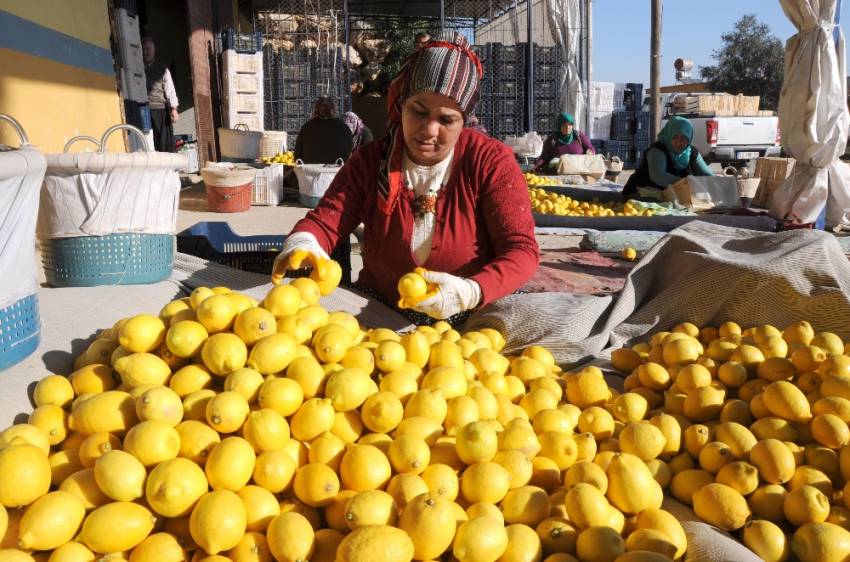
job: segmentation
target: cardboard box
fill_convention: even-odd
[[[762,157],[757,159],[755,170],[754,177],[760,179],[758,189],[752,203],[755,206],[767,208],[770,203],[770,199],[775,190],[779,188],[785,180],[793,171],[795,160],[792,158]]]

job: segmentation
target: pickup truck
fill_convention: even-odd
[[[686,118],[692,123],[694,130],[692,145],[698,149],[706,163],[713,163],[741,165],[762,156],[781,156],[780,132],[778,118],[774,116],[710,116],[675,113],[675,115]],[[682,94],[674,94],[664,99],[664,111],[662,115],[662,128],[670,116],[674,114],[672,110],[674,97]]]

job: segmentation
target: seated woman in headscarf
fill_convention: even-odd
[[[348,112],[344,115],[343,120],[350,130],[352,134],[352,144],[354,150],[374,140],[373,135],[371,131],[357,114],[353,112]]]
[[[673,115],[659,133],[656,142],[644,153],[640,165],[627,182],[624,188],[624,195],[629,196],[639,193],[647,196],[660,199],[662,190],[688,176],[703,176],[714,175],[697,150],[691,146],[693,135],[693,126],[687,119]]]
[[[316,100],[311,118],[302,126],[297,136],[294,151],[294,158],[309,164],[334,164],[338,159],[347,160],[352,152],[352,133],[346,124],[337,117],[335,104],[330,98],[322,96]]]
[[[288,237],[273,269],[273,281],[279,283],[287,270],[301,267],[301,259],[318,269],[336,245],[363,222],[363,267],[357,286],[393,307],[398,300],[397,284],[402,275],[423,266],[426,280],[439,288],[434,295],[415,305],[415,311],[402,310],[414,323],[429,324],[440,318],[458,325],[473,310],[516,291],[536,272],[539,253],[525,180],[509,146],[464,126],[465,118],[473,112],[478,98],[483,67],[463,35],[450,33],[432,41],[410,55],[392,84],[387,101],[392,127],[387,136],[356,151],[335,178],[316,208],[297,223]]]
[[[591,142],[585,134],[575,130],[575,118],[567,112],[562,112],[557,119],[557,130],[549,135],[544,142],[543,150],[532,171],[537,172],[543,169],[553,160],[565,154],[581,155],[586,154],[595,154],[595,150]]]

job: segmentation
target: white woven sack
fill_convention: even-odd
[[[575,175],[590,176],[599,179],[605,175],[606,169],[604,158],[600,155],[590,154],[579,155],[569,154],[560,155],[558,166],[558,175]]]
[[[110,235],[114,233],[175,234],[180,187],[180,181],[177,171],[187,166],[187,156],[178,154],[150,152],[146,153],[67,153],[47,155],[47,169],[41,191],[37,230],[39,239]]]
[[[304,164],[302,161],[298,160],[294,169],[298,180],[299,192],[303,195],[310,197],[321,198],[342,166],[342,160],[338,159],[336,165],[326,164]]]
[[[39,201],[38,196],[46,166],[45,157],[37,150],[28,146],[17,150],[0,153],[0,270],[7,273],[0,276],[0,308],[4,308],[23,298],[36,292],[38,285],[38,272],[35,251],[35,227]]]

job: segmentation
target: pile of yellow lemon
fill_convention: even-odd
[[[532,346],[517,354],[504,354],[505,337],[491,328],[461,334],[443,321],[402,335],[384,328],[366,329],[349,313],[326,311],[319,302],[337,283],[305,277],[273,288],[261,302],[223,287],[202,287],[152,313],[122,319],[96,336],[68,376],[48,375],[35,386],[30,420],[3,430],[0,440],[0,562],[118,562],[405,562],[412,560],[591,562],[658,562],[683,559],[688,546],[682,524],[661,506],[665,492],[692,506],[702,519],[740,535],[742,541],[767,561],[785,561],[791,550],[801,562],[833,562],[850,557],[850,503],[841,488],[850,478],[850,358],[841,339],[800,322],[781,331],[768,325],[744,330],[734,323],[702,328],[686,323],[611,355],[614,368],[628,374],[622,394],[610,388],[596,366],[564,374],[544,347]],[[418,294],[423,288],[412,278],[402,291]]]
[[[598,450],[617,450],[635,455],[648,465],[656,480],[681,502],[691,505],[700,518],[728,532],[738,531],[743,543],[766,561],[782,561],[794,556],[802,562],[850,560],[850,349],[835,333],[818,333],[804,320],[781,329],[768,325],[744,329],[734,322],[700,328],[690,323],[679,324],[671,332],[656,332],[648,342],[613,351],[612,364],[627,375],[623,393],[610,404],[599,398],[597,415],[607,421]]]
[[[279,153],[272,157],[265,157],[261,158],[262,164],[271,164],[275,163],[293,166],[295,165],[294,153],[290,151]]]
[[[537,188],[529,188],[529,195],[533,211],[540,213],[562,216],[605,217],[617,216],[621,217],[654,216],[652,209],[640,209],[635,206],[634,202],[630,200],[624,203],[607,202],[596,202],[579,201],[564,195]]]
[[[525,172],[524,176],[529,187],[540,186],[555,186],[560,185],[558,181],[553,177],[551,176],[543,176],[535,174],[530,172]]]

